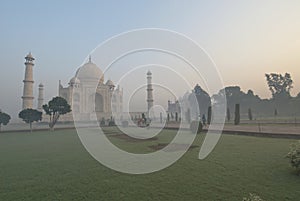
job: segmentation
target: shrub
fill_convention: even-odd
[[[299,141],[296,143],[291,144],[289,153],[287,154],[287,158],[291,159],[290,160],[291,166],[295,168],[298,172],[299,174],[300,172],[300,141]]]
[[[201,132],[203,127],[202,123],[199,121],[192,121],[190,125],[190,129],[192,133],[197,133],[197,134]]]
[[[243,201],[265,201],[257,195],[251,193],[250,192],[249,197],[245,198],[244,196]]]

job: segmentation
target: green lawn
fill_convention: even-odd
[[[12,133],[0,133],[0,201],[7,201],[52,201],[89,200],[93,201],[100,200],[221,200],[240,201],[250,193],[254,193],[268,201],[283,200],[300,200],[300,176],[295,175],[285,156],[289,149],[289,145],[293,140],[223,135],[214,151],[204,160],[197,160],[200,147],[189,150],[180,160],[168,168],[155,173],[143,175],[130,175],[116,172],[103,166],[92,158],[85,150],[74,130],[63,130],[54,132]],[[166,130],[158,136],[158,140],[139,142],[133,142],[108,135],[112,142],[121,147],[132,152],[141,153],[153,151],[149,146],[168,142],[173,136],[175,131]],[[196,139],[194,144],[200,146],[204,135],[199,135]]]

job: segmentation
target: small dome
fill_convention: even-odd
[[[89,60],[89,62],[85,64],[77,70],[75,77],[82,81],[91,81],[100,80],[99,82],[103,83],[104,79],[103,74],[99,67],[95,64],[90,61],[92,60]]]
[[[26,56],[25,59],[34,60],[34,58],[31,53],[30,51]]]
[[[71,78],[71,80],[69,82],[69,84],[79,84],[80,82],[80,80],[76,77],[75,77]]]
[[[113,82],[110,80],[109,79],[106,83],[106,85],[111,86],[115,86]]]
[[[147,73],[147,75],[152,75],[151,71],[149,70]]]

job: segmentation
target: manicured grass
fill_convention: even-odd
[[[119,173],[105,167],[96,161],[86,152],[74,130],[64,130],[55,132],[7,133],[0,134],[0,200],[7,201],[11,200],[16,201],[22,200],[27,201],[52,201],[89,200],[93,201],[100,200],[221,200],[240,201],[250,193],[254,193],[268,201],[281,200],[300,200],[300,177],[295,175],[285,156],[289,149],[289,144],[294,140],[223,135],[214,151],[204,160],[197,160],[200,147],[189,150],[181,159],[171,166],[159,172],[143,175],[132,175]],[[174,131],[166,130],[158,136],[158,140],[139,142],[128,141],[108,135],[113,143],[129,151],[141,153],[154,151],[148,146],[168,142],[174,135]],[[200,146],[204,135],[199,135],[196,139],[194,144]]]

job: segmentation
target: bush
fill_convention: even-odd
[[[203,127],[202,123],[199,121],[192,121],[190,125],[190,129],[192,133],[197,133],[197,134],[201,132]]]
[[[290,152],[287,154],[287,158],[291,159],[290,160],[291,166],[295,168],[298,172],[299,174],[300,172],[300,141],[299,141],[296,143],[291,144],[290,148]]]
[[[243,201],[265,201],[257,195],[253,194],[252,195],[250,192],[249,197],[245,198],[243,198]]]

